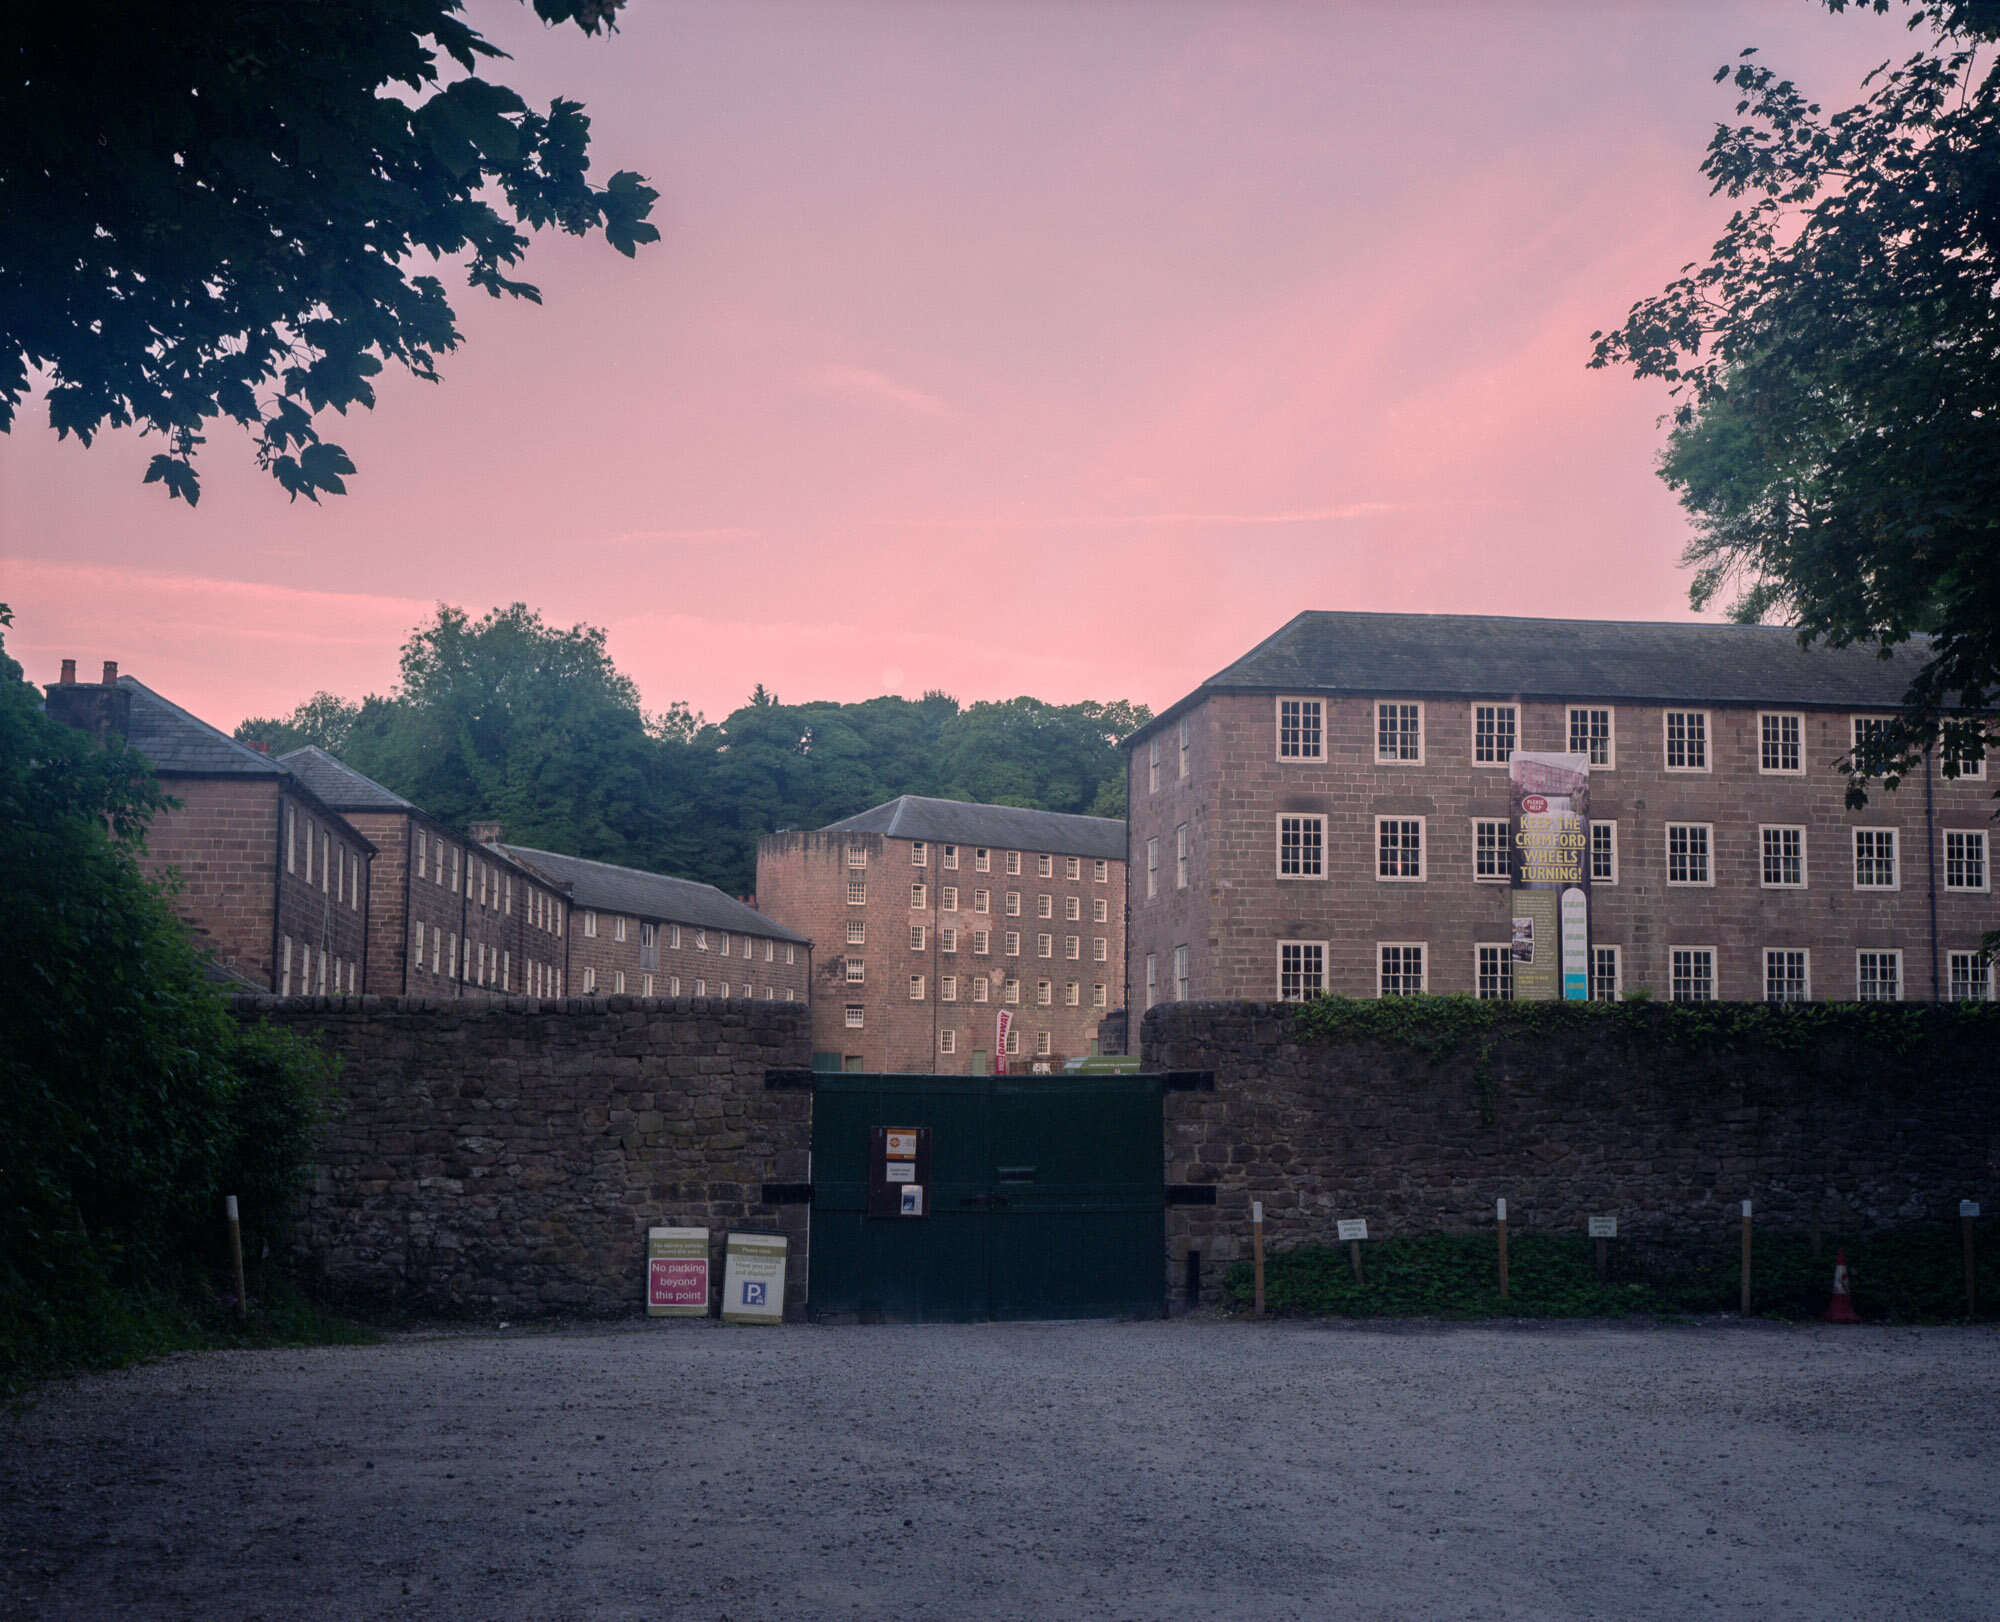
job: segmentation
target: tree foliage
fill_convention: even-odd
[[[192,459],[211,420],[228,417],[251,432],[258,460],[294,498],[341,492],[352,462],[319,432],[319,413],[374,405],[373,379],[390,361],[429,381],[461,337],[441,279],[409,270],[412,258],[463,258],[472,287],[539,301],[537,289],[511,274],[526,250],[525,230],[599,231],[626,256],[659,234],[646,220],[657,194],[629,170],[589,184],[589,123],[579,103],[557,98],[544,113],[474,70],[503,54],[460,20],[461,0],[99,0],[95,4],[10,8],[0,98],[0,430],[8,430],[38,368],[48,377],[48,418],[60,437],[135,424],[166,439],[145,477],[193,504],[200,490]],[[603,30],[623,0],[532,0],[544,21]]]
[[[1124,766],[1116,741],[1151,717],[1129,702],[1054,705],[1028,697],[962,706],[947,694],[788,704],[759,684],[746,704],[715,724],[677,703],[658,716],[643,712],[635,686],[611,661],[602,630],[552,626],[521,603],[478,618],[446,605],[406,643],[396,693],[353,703],[322,692],[283,719],[246,719],[236,735],[267,742],[275,753],[316,743],[451,824],[496,816],[509,840],[704,880],[739,895],[754,889],[757,839],[781,828],[815,828],[904,793],[1111,816],[1124,815]]]
[[[1638,376],[1667,379],[1678,402],[1660,471],[1693,520],[1691,600],[1698,609],[1730,592],[1737,618],[1780,616],[1798,626],[1802,641],[1918,648],[1924,656],[1896,721],[1851,758],[1850,803],[1865,804],[1868,777],[1895,784],[1941,747],[1947,776],[1991,746],[1980,713],[2000,703],[2000,134],[2000,60],[1978,48],[2000,38],[2000,6],[1989,0],[1942,0],[1913,7],[1910,28],[1930,33],[1924,48],[1870,75],[1864,103],[1829,114],[1750,53],[1716,74],[1736,87],[1738,125],[1718,127],[1701,167],[1716,190],[1741,203],[1706,261],[1633,308],[1620,330],[1596,336],[1593,365],[1628,364]]]

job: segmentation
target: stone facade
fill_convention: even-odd
[[[760,1000],[806,1001],[810,988],[810,948],[795,940],[644,916],[640,912],[578,907],[573,910],[569,946],[575,990],[590,985],[597,994],[615,994],[622,983],[627,993],[642,993],[649,979],[660,997],[754,997]]]
[[[1989,1025],[1958,1027],[1949,1008],[1926,1014],[1938,1034],[1918,1063],[1878,1047],[1842,1046],[1793,1054],[1716,1048],[1702,1053],[1577,1036],[1500,1037],[1483,1063],[1470,1044],[1436,1062],[1405,1045],[1299,1043],[1288,1004],[1207,1002],[1154,1007],[1141,1023],[1143,1069],[1213,1071],[1214,1089],[1165,1095],[1167,1182],[1213,1193],[1214,1204],[1169,1204],[1167,1289],[1180,1301],[1190,1249],[1200,1254],[1203,1295],[1216,1300],[1228,1264],[1249,1256],[1251,1201],[1264,1203],[1268,1247],[1337,1242],[1336,1220],[1366,1217],[1371,1238],[1492,1228],[1496,1198],[1506,1198],[1513,1231],[1582,1234],[1587,1215],[1617,1215],[1622,1242],[1728,1242],[1747,1197],[1760,1224],[1801,1233],[1814,1219],[1861,1228],[1955,1217],[1959,1200],[2000,1201],[2000,1074]]]
[[[766,1088],[767,1069],[803,1069],[809,1056],[808,1012],[802,1004],[686,999],[242,999],[235,1010],[316,1036],[341,1058],[342,1112],[329,1128],[317,1174],[298,1228],[305,1269],[332,1298],[513,1315],[563,1309],[623,1315],[642,1311],[646,1228],[657,1225],[708,1226],[714,1243],[714,1284],[719,1290],[723,1232],[730,1224],[790,1234],[787,1312],[803,1306],[807,1276],[807,1206],[763,1203],[767,1183],[804,1183],[810,1166],[810,1092]]]

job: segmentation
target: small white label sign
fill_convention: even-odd
[[[1617,1220],[1615,1216],[1592,1216],[1587,1218],[1588,1236],[1594,1239],[1611,1239],[1617,1237]]]
[[[913,1162],[889,1162],[885,1168],[886,1180],[892,1184],[905,1183],[914,1183],[916,1168]]]
[[[1356,1241],[1368,1239],[1367,1224],[1366,1219],[1342,1219],[1337,1221],[1337,1233],[1340,1241]]]
[[[1962,1218],[1978,1218],[1981,1214],[1981,1208],[1979,1202],[1969,1201],[1960,1201],[1959,1212]]]

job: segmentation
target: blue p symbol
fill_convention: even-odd
[[[743,1304],[761,1306],[765,1304],[766,1296],[766,1284],[760,1281],[745,1281],[743,1285]]]

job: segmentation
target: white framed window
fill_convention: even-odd
[[[1512,949],[1509,943],[1482,943],[1475,946],[1475,995],[1481,1000],[1512,1000]]]
[[[1807,884],[1806,848],[1806,829],[1802,826],[1760,825],[1761,867],[1760,886],[1767,888],[1805,888]]]
[[[1617,825],[1615,821],[1592,820],[1590,824],[1590,876],[1593,883],[1617,884],[1619,880]]]
[[[1856,952],[1856,993],[1859,1001],[1899,1001],[1902,996],[1902,954],[1900,950],[1878,950]]]
[[[1989,1001],[1993,999],[1993,970],[1990,961],[1981,953],[1974,951],[1950,951],[1948,955],[1948,998],[1953,1001]]]
[[[1174,993],[1176,1001],[1188,1001],[1190,994],[1190,976],[1189,947],[1184,944],[1174,947]]]
[[[1098,962],[1108,962],[1108,937],[1094,937],[1092,941],[1092,960]]]
[[[583,971],[583,988],[584,994],[589,995],[596,991],[596,969],[591,966],[586,966]]]
[[[1759,714],[1759,771],[1764,774],[1803,775],[1803,746],[1804,718],[1802,714],[1774,712]]]
[[[1021,853],[1017,851],[1007,851],[1005,855],[1004,869],[1007,875],[1019,876],[1022,871]]]
[[[1052,1033],[1045,1031],[1037,1033],[1036,1052],[1038,1056],[1048,1056],[1052,1054]]]
[[[1184,717],[1178,724],[1178,777],[1184,779],[1188,777],[1190,768],[1190,722]]]
[[[1100,924],[1108,922],[1108,900],[1101,897],[1093,897],[1092,902],[1092,921]]]
[[[849,919],[846,924],[846,944],[859,946],[865,944],[865,936],[866,930],[865,921],[857,919]]]
[[[863,983],[865,975],[865,959],[850,956],[844,960],[844,973],[846,981],[851,984]]]
[[[622,943],[627,940],[627,918],[621,914],[614,918],[613,929],[613,937],[616,942]]]
[[[1277,943],[1277,996],[1280,1001],[1301,1001],[1324,994],[1326,988],[1325,966],[1327,942],[1282,940]]]
[[[1675,946],[1669,948],[1671,1000],[1677,1003],[1716,1001],[1716,953],[1714,947],[1688,947]]]
[[[909,930],[910,948],[913,952],[923,952],[927,947],[927,927],[920,924],[911,926]]]
[[[1378,867],[1377,880],[1410,882],[1421,881],[1426,877],[1424,866],[1424,817],[1406,818],[1377,816],[1376,820]]]
[[[1158,893],[1159,842],[1157,837],[1150,837],[1147,841],[1147,858],[1146,893],[1148,899],[1156,898]]]
[[[1383,997],[1421,994],[1427,989],[1427,943],[1377,943],[1378,979],[1378,995]]]
[[[1045,978],[1037,981],[1036,1000],[1036,1005],[1046,1007],[1053,1005],[1053,983]]]
[[[620,995],[624,994],[626,988],[624,970],[613,970],[613,992]]]
[[[1323,703],[1318,698],[1280,697],[1276,701],[1277,759],[1316,761],[1325,759]]]
[[[1945,889],[1983,893],[1990,888],[1990,865],[1988,859],[1988,834],[1982,830],[1947,830],[1943,831],[1945,863]]]
[[[973,951],[975,955],[985,955],[989,954],[990,931],[983,929],[977,929],[972,932],[973,940]]]
[[[1148,953],[1145,957],[1145,1007],[1149,1009],[1156,1003],[1157,979],[1157,971],[1156,954]]]
[[[941,865],[944,870],[951,871],[957,871],[959,867],[959,847],[952,844],[946,844],[941,847]]]
[[[1092,1007],[1102,1009],[1108,1007],[1108,993],[1107,986],[1102,983],[1095,983],[1092,989]]]
[[[1148,762],[1148,793],[1154,793],[1159,789],[1160,741],[1157,735],[1149,741]]]
[[[682,934],[681,925],[671,923],[668,927],[668,944],[671,949],[679,950],[682,946]]]
[[[915,910],[926,910],[928,906],[928,889],[925,883],[913,883],[910,887],[910,909]]]
[[[865,869],[868,864],[868,848],[864,845],[850,845],[846,852],[846,863],[849,868]]]
[[[1175,883],[1176,889],[1186,889],[1188,885],[1189,861],[1189,834],[1188,825],[1184,823],[1176,827],[1176,856]]]
[[[1672,886],[1710,886],[1714,883],[1711,856],[1712,825],[1671,823],[1666,826],[1667,866],[1667,885]]]
[[[844,1027],[848,1029],[859,1029],[864,1028],[864,1007],[860,1005],[844,1005]]]
[[[421,879],[428,878],[428,839],[420,834],[414,840],[416,863],[416,878]],[[292,815],[288,807],[287,813],[288,831]]]
[[[865,905],[866,897],[866,889],[865,880],[851,878],[846,885],[846,900],[848,906],[858,906]]]
[[[1037,876],[1044,879],[1054,878],[1054,860],[1052,855],[1046,854],[1040,854],[1037,858]]]
[[[1607,707],[1573,707],[1568,710],[1569,753],[1585,754],[1592,769],[1615,769],[1614,711]]]
[[[292,973],[293,941],[289,935],[281,936],[281,954],[280,995],[289,997],[292,993]]]
[[[595,938],[597,934],[597,916],[594,910],[586,910],[583,916],[583,933],[586,938]]]
[[[1002,991],[1005,1002],[1017,1006],[1021,1000],[1021,983],[1019,979],[1011,976],[1005,979]]]
[[[981,914],[986,914],[990,912],[991,891],[984,889],[976,889],[973,894],[974,906],[974,912]]]
[[[1787,948],[1767,948],[1764,952],[1764,999],[1768,1002],[1804,1002],[1810,1000],[1810,967],[1808,950]]]
[[[1093,883],[1108,883],[1110,861],[1107,859],[1094,859],[1093,864]]]
[[[948,1055],[954,1054],[956,1050],[956,1030],[945,1029],[940,1031],[939,1040],[941,1054]]]
[[[911,842],[911,865],[915,867],[924,867],[928,865],[928,843],[920,840]]]
[[[764,943],[764,961],[769,964],[775,961],[775,942],[767,939]]]
[[[1854,889],[1900,889],[1897,829],[1857,828],[1853,831],[1854,869]]]
[[[926,977],[922,974],[909,976],[909,1001],[923,1001],[925,997],[925,985]]]
[[[1006,892],[1004,911],[1006,916],[1022,916],[1022,892],[1011,890]]]
[[[958,947],[958,929],[947,926],[939,928],[938,937],[939,952],[946,954],[956,954]]]
[[[972,1002],[983,1004],[989,1002],[990,982],[988,977],[983,975],[973,977],[972,988]]]
[[[1036,917],[1046,919],[1054,919],[1054,898],[1047,894],[1042,894],[1037,897]]]
[[[442,972],[443,933],[438,926],[432,925],[431,930],[431,952],[430,971],[434,976]]]
[[[941,886],[939,896],[940,910],[947,912],[956,912],[958,908],[959,893],[956,886]]]
[[[787,944],[785,950],[785,963],[788,965],[794,965],[796,961],[796,944]]]
[[[1003,932],[1003,954],[1015,958],[1021,954],[1021,933],[1014,931]]]
[[[1378,701],[1376,705],[1376,761],[1381,764],[1424,764],[1423,714],[1424,708],[1422,702]]]
[[[1043,958],[1051,958],[1054,954],[1054,936],[1049,933],[1038,933],[1036,937],[1037,941],[1037,956]]]
[[[725,931],[718,934],[718,953],[725,957],[729,956],[731,951],[731,935]]]
[[[1489,766],[1506,766],[1517,746],[1518,726],[1518,707],[1511,704],[1475,704],[1471,707],[1473,764]]]
[[[1005,1050],[1009,1056],[1019,1055],[1020,1050],[1020,1032],[1016,1029],[1010,1029],[1007,1035]]]
[[[1620,999],[1622,988],[1622,952],[1619,946],[1592,946],[1591,951],[1590,1000],[1601,1002],[1614,1002]]]
[[[1325,879],[1325,816],[1298,814],[1282,814],[1277,817],[1277,876],[1281,879]]]
[[[1075,895],[1069,895],[1064,898],[1064,911],[1065,921],[1077,922],[1082,920],[1081,898]]]
[[[1852,748],[1858,757],[1868,745],[1885,734],[1889,726],[1889,719],[1885,717],[1871,717],[1857,716],[1852,718],[1851,727]]]
[[[1709,771],[1709,717],[1707,712],[1696,710],[1668,710],[1663,715],[1665,767],[1668,771],[1704,772]]]
[[[695,997],[706,997],[708,993],[708,986],[706,980],[698,978],[695,982],[694,993]]]
[[[1946,780],[1971,781],[1983,781],[1986,776],[1986,757],[1984,753],[1977,760],[1968,759],[1947,748],[1942,752],[1941,771]],[[1983,747],[1990,753],[1995,740],[1989,738],[1984,740]]]
[[[1474,819],[1472,824],[1474,855],[1474,875],[1476,881],[1505,882],[1511,879],[1509,833],[1509,825],[1506,819]]]
[[[976,847],[974,855],[974,871],[979,872],[989,872],[991,868],[991,852],[989,848],[983,847]]]
[[[1064,945],[1064,956],[1067,960],[1076,961],[1081,960],[1081,938],[1076,935],[1066,935]]]
[[[1071,1007],[1081,1007],[1081,987],[1079,982],[1069,981],[1065,985],[1064,999],[1065,1005]]]
[[[707,952],[710,948],[710,943],[705,929],[697,929],[694,944],[696,951]]]
[[[655,997],[655,976],[646,973],[642,978],[642,995],[647,998]],[[503,965],[503,985],[506,972]]]
[[[939,997],[941,1002],[956,1002],[958,998],[958,978],[954,975],[944,975],[939,978]]]

